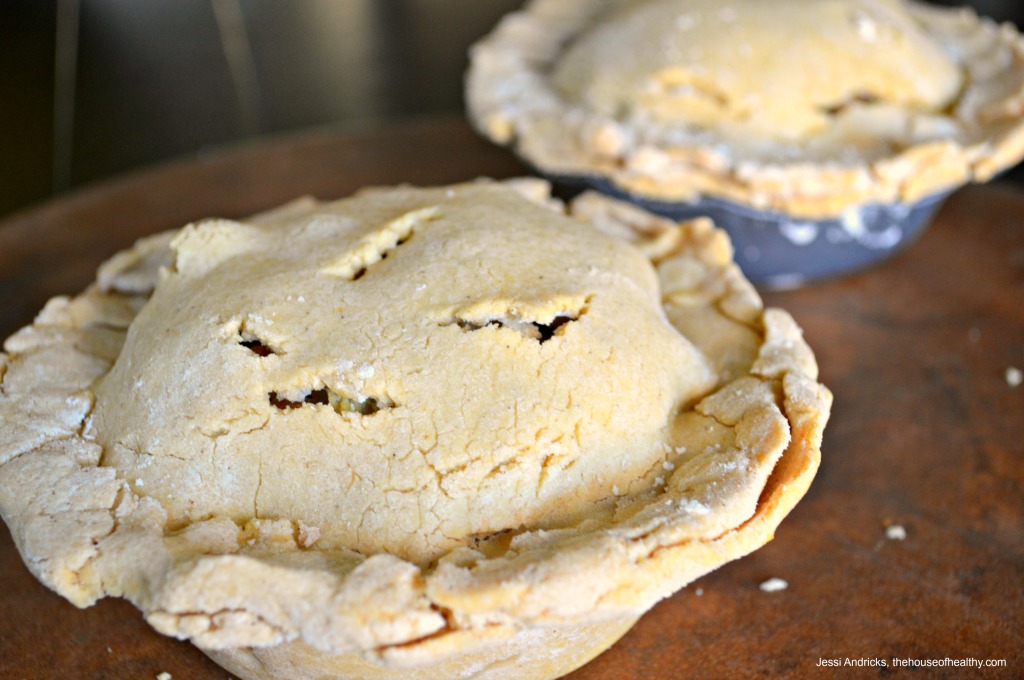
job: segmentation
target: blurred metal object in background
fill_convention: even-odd
[[[459,110],[467,49],[472,42],[489,31],[501,16],[521,6],[522,0],[162,0],[127,2],[121,0],[3,0],[0,4],[0,215],[84,183],[187,153],[194,153],[260,136],[327,124],[362,126],[423,113]]]
[[[0,215],[81,184],[163,160],[261,136],[321,125],[362,126],[423,113],[461,110],[463,73],[468,45],[491,30],[500,17],[522,5],[521,0],[4,0],[0,2]],[[982,14],[1024,25],[1024,4],[1018,0],[973,0]],[[954,0],[932,0],[943,5],[965,4]]]
[[[221,39],[222,47],[235,89],[235,93],[242,110],[242,132],[247,135],[256,135],[262,130],[261,102],[262,96],[251,45],[240,0],[211,0]]]
[[[53,191],[58,192],[67,190],[71,184],[71,168],[74,131],[75,92],[77,81],[77,65],[79,32],[80,0],[57,0],[55,31],[53,107]]]

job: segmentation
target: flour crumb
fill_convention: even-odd
[[[664,461],[662,464],[663,469],[667,471],[671,471],[675,468],[674,464],[668,461]]]
[[[876,41],[879,36],[879,26],[872,18],[860,12],[856,12],[853,17],[855,29],[860,38],[869,43]]]
[[[788,588],[788,582],[780,578],[773,577],[763,582],[759,585],[760,590],[767,593],[781,591]]]
[[[907,535],[905,528],[901,525],[897,524],[893,524],[885,527],[885,535],[887,539],[902,541],[906,539]]]
[[[1011,388],[1015,388],[1021,385],[1024,380],[1024,371],[1015,367],[1008,367],[1005,372],[1005,378],[1007,383]]]
[[[319,539],[321,535],[320,528],[316,526],[307,524],[300,520],[297,521],[298,535],[298,541],[301,546],[308,549],[314,545]]]
[[[703,595],[705,593],[704,592],[703,588],[696,588],[694,592],[695,592],[695,595],[699,597]]]
[[[681,500],[679,504],[681,509],[693,515],[700,516],[706,515],[712,510],[709,506],[695,499],[687,499],[685,502]]]
[[[612,493],[617,496],[620,494],[619,486],[615,485],[612,488]]]
[[[156,680],[172,680],[172,674],[168,672],[161,672],[156,676]]]

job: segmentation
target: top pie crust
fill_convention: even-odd
[[[912,202],[972,180],[983,181],[1024,157],[1024,43],[1012,25],[997,25],[967,9],[939,8],[905,0],[546,0],[533,0],[526,9],[508,16],[493,33],[474,47],[466,85],[470,117],[481,132],[498,143],[514,145],[522,156],[549,174],[606,176],[616,187],[649,198],[683,202],[713,196],[805,217],[835,217],[850,207],[868,203]]]
[[[815,475],[831,398],[794,320],[782,310],[766,309],[732,262],[728,239],[706,221],[675,224],[603,197],[585,193],[564,212],[539,181],[375,190],[332,204],[304,200],[241,222],[213,220],[144,239],[101,266],[96,284],[77,297],[51,299],[34,322],[6,341],[0,364],[0,510],[27,565],[39,579],[81,607],[107,595],[128,597],[158,630],[213,650],[300,640],[328,653],[354,652],[390,665],[416,664],[502,640],[524,628],[635,617],[691,580],[766,543]]]

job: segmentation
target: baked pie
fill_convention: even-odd
[[[818,382],[814,356],[786,311],[767,309],[731,260],[728,238],[705,220],[677,224],[597,194],[584,194],[567,207],[549,198],[547,185],[537,179],[440,187],[373,189],[331,204],[305,199],[241,222],[216,219],[144,239],[101,266],[96,283],[78,296],[52,298],[33,323],[6,340],[0,362],[0,510],[30,571],[79,607],[107,596],[127,597],[164,634],[191,641],[242,678],[351,678],[556,677],[586,662],[620,637],[642,613],[695,578],[764,544],[806,489],[816,470],[832,395]]]
[[[907,242],[938,206],[939,199],[966,182],[986,180],[1024,157],[1024,43],[1012,25],[998,25],[967,10],[944,8],[901,0],[534,0],[474,47],[466,85],[470,119],[485,136],[516,151],[545,174],[628,196],[671,217],[707,213],[730,232],[745,270],[760,280],[803,260],[814,276],[813,258],[835,256],[831,250],[802,247],[849,244],[882,253]],[[757,239],[757,227],[764,227],[795,247],[776,263],[766,262],[765,241]],[[863,264],[861,254],[851,247],[834,266]],[[762,251],[746,258],[749,244]]]

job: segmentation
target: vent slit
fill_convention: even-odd
[[[589,310],[590,299],[589,295],[575,310],[564,310],[550,317],[550,321],[544,322],[522,318],[512,306],[504,315],[498,316],[460,312],[456,312],[451,319],[440,322],[441,326],[454,325],[466,332],[477,331],[490,326],[511,330],[519,333],[525,337],[543,344],[554,338],[563,335],[569,323],[579,321]]]
[[[277,354],[275,351],[258,339],[252,339],[250,340],[242,340],[239,344],[261,357]]]
[[[360,399],[343,395],[325,387],[319,389],[311,390],[299,399],[291,399],[275,391],[269,392],[268,397],[270,404],[281,410],[292,410],[308,404],[329,406],[337,413],[356,413],[362,415],[372,415],[382,410],[396,407],[394,402],[385,397],[368,397],[364,399]]]
[[[827,115],[832,116],[840,115],[853,105],[858,104],[871,105],[879,102],[881,98],[871,93],[866,92],[855,94],[842,101],[832,105],[821,107],[821,111]]]
[[[377,264],[385,260],[392,255],[398,255],[394,251],[409,241],[415,234],[417,228],[425,223],[438,218],[438,206],[429,206],[407,212],[389,221],[363,237],[347,251],[320,270],[324,274],[350,281],[355,281],[363,277]]]

